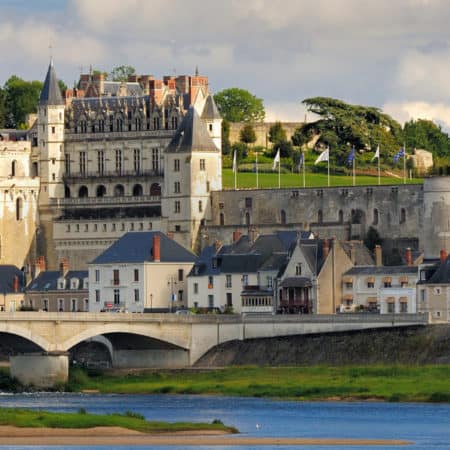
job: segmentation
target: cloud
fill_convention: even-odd
[[[422,101],[422,102],[388,103],[383,106],[383,110],[392,116],[401,123],[411,120],[424,119],[431,120],[439,123],[448,130],[450,129],[450,104],[440,103],[430,103]]]

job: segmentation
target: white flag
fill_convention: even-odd
[[[233,173],[236,173],[237,171],[237,165],[236,154],[236,150],[234,153],[233,160],[233,164],[232,169]]]
[[[275,170],[278,163],[279,165],[280,163],[280,150],[278,149],[277,153],[274,159],[273,164],[272,170]]]
[[[316,160],[314,164],[317,164],[324,161],[329,161],[329,149],[327,146],[327,149],[322,152]]]
[[[375,159],[379,159],[380,157],[380,149],[379,144],[377,148],[377,149],[371,161],[373,162]]]

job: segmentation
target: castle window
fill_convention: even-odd
[[[139,289],[134,289],[134,300],[135,302],[139,302]]]
[[[86,171],[86,152],[82,151],[79,154],[79,170],[81,175],[85,175]]]
[[[199,164],[200,162],[200,171],[205,171],[206,166],[205,161],[205,159],[200,159]]]
[[[65,185],[64,188],[64,197],[66,198],[70,198],[71,196],[71,192],[69,186]]]
[[[178,159],[174,159],[174,172],[176,172],[180,171],[180,160]]]
[[[123,130],[123,120],[121,119],[117,119],[116,122],[116,131],[122,132]]]
[[[245,215],[245,223],[248,227],[251,223],[251,221],[249,212],[246,212]]]
[[[56,160],[57,159],[53,158],[50,160],[52,161],[52,165],[55,165],[56,161]]]
[[[133,188],[133,196],[138,197],[143,195],[143,190],[142,185],[138,184],[135,184]]]
[[[33,177],[37,177],[38,175],[38,164],[37,162],[33,162],[32,167],[32,175]],[[66,167],[66,174],[67,172],[67,165]]]
[[[286,223],[286,214],[285,210],[281,210],[280,215],[280,221],[282,225],[285,225]]]
[[[174,213],[180,213],[181,208],[181,204],[180,201],[175,201],[174,204]]]
[[[95,300],[98,304],[100,301],[100,290],[95,290]]]
[[[400,212],[400,224],[402,224],[406,222],[406,211],[403,207]]]
[[[174,193],[180,193],[180,183],[181,182],[178,181],[174,182]]]
[[[100,132],[104,132],[105,130],[105,122],[103,119],[98,121],[98,128]]]
[[[138,174],[140,173],[141,169],[141,153],[140,149],[135,149],[133,150],[134,162],[134,171]]]
[[[379,219],[379,214],[378,209],[375,208],[373,211],[373,225],[378,225]]]
[[[155,117],[153,123],[155,131],[156,130],[160,129],[160,119],[159,117]]]
[[[341,225],[343,222],[343,216],[344,218],[343,211],[341,210],[339,210],[338,217],[338,221]]]
[[[157,148],[152,148],[152,170],[156,172],[157,174],[159,171],[159,149]]]
[[[52,173],[52,181],[55,181],[55,173]]]
[[[323,222],[323,212],[322,210],[318,210],[317,216],[317,220],[319,224],[322,224]]]
[[[122,172],[122,165],[123,161],[122,156],[122,150],[118,149],[115,152],[115,163],[116,173],[120,175]]]
[[[245,200],[245,207],[248,208],[252,208],[252,198],[250,197],[246,197]]]
[[[81,198],[89,197],[88,196],[88,188],[85,186],[81,186],[79,189],[78,193],[78,197]]]
[[[161,188],[160,184],[156,183],[153,183],[150,188],[150,195],[153,196],[161,196]]]
[[[222,227],[225,223],[224,213],[220,213],[219,218],[219,222]]]
[[[211,123],[209,123],[209,131],[212,132],[213,130],[213,124]]]
[[[22,220],[23,216],[23,202],[21,198],[17,198],[16,201],[16,219],[17,221]]]
[[[52,126],[51,129],[52,134],[55,134],[55,126]]]
[[[199,212],[203,212],[203,205],[201,200],[199,200],[198,204],[198,208]]]
[[[208,180],[206,183],[206,192],[210,192],[210,183]]]
[[[98,151],[97,154],[97,168],[98,172],[100,175],[104,173],[104,164],[105,160],[104,155],[104,151]]]
[[[14,177],[16,176],[16,165],[17,163],[14,159],[11,164],[11,176]]]

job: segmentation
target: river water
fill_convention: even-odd
[[[276,437],[357,438],[392,439],[404,439],[414,442],[413,450],[450,449],[450,404],[387,403],[371,402],[303,402],[280,401],[252,398],[178,395],[122,395],[47,393],[34,393],[32,394],[0,394],[0,405],[6,407],[20,407],[53,411],[74,412],[82,408],[92,413],[107,413],[131,411],[143,414],[148,420],[209,422],[216,418],[221,420],[226,424],[236,426],[245,436]],[[264,449],[278,449],[311,448],[315,450],[326,449],[342,449],[346,447],[319,447],[268,446]],[[0,441],[0,449],[45,449],[41,446],[2,446]],[[240,450],[257,448],[244,446],[213,447],[206,446],[197,448],[229,449]],[[70,450],[91,449],[106,449],[110,447],[96,446],[71,446]],[[138,448],[160,450],[171,448],[178,450],[184,448],[179,446],[167,447],[146,446]],[[400,448],[377,446],[372,448],[387,450]],[[67,447],[53,446],[51,450],[60,450]],[[355,447],[351,449],[366,449],[370,447]],[[129,447],[118,446],[114,449],[125,449]]]

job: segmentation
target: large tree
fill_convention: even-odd
[[[248,123],[244,125],[240,131],[240,141],[246,144],[253,144],[257,139],[255,131],[252,125],[253,124]]]
[[[13,74],[6,82],[4,86],[4,90],[6,97],[5,101],[6,107],[6,120],[5,127],[18,128],[25,126],[26,119],[26,115],[32,113],[36,112],[39,98],[43,85],[43,83],[39,81],[26,81]]]
[[[5,89],[0,88],[0,128],[2,128],[6,127],[7,108],[6,101],[6,94],[4,90]]]
[[[230,122],[259,122],[264,120],[265,116],[265,108],[264,110],[263,100],[256,97],[246,90],[238,88],[228,88],[219,92],[214,95],[214,99],[224,119]]]
[[[425,149],[432,152],[434,155],[441,156],[450,156],[450,139],[447,133],[443,132],[440,126],[429,120],[419,119],[415,121],[413,120],[405,123],[404,128],[404,135],[407,148],[416,148]]]
[[[131,66],[127,65],[122,65],[116,67],[112,69],[109,75],[110,79],[114,81],[127,81],[127,80],[130,75],[134,75],[136,72],[135,68]]]

